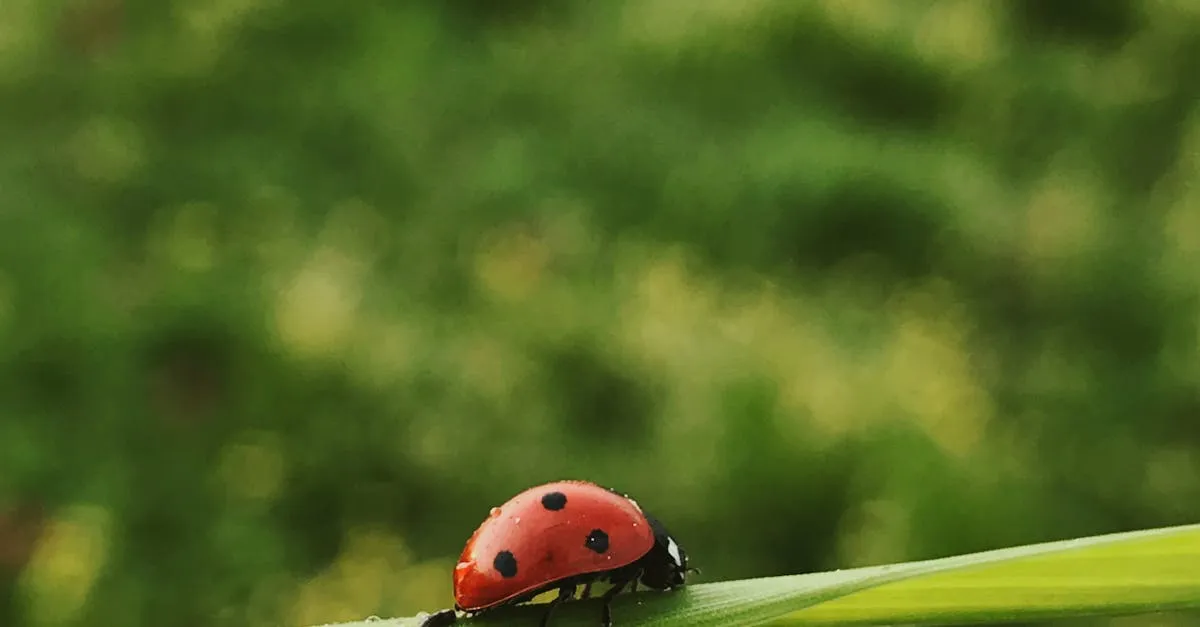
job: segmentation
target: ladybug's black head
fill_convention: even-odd
[[[689,569],[687,555],[683,549],[658,520],[647,514],[646,517],[654,531],[655,545],[647,555],[642,558],[642,572],[640,583],[652,589],[665,590],[684,585],[688,574],[696,569]]]

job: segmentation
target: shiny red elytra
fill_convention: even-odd
[[[570,480],[550,483],[527,489],[493,510],[467,542],[453,575],[455,608],[434,613],[423,622],[422,627],[438,627],[455,623],[458,610],[472,615],[500,607],[523,603],[544,592],[558,590],[558,596],[549,604],[540,624],[546,627],[557,604],[575,597],[578,585],[584,585],[582,597],[589,598],[593,582],[606,582],[613,585],[603,596],[603,627],[612,626],[610,600],[628,586],[635,592],[639,584],[651,589],[668,590],[685,585],[688,573],[697,571],[688,567],[687,555],[665,528],[629,497],[590,482]]]

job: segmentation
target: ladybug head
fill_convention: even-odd
[[[696,569],[689,568],[687,555],[683,549],[658,520],[647,514],[646,516],[654,532],[656,544],[643,559],[640,583],[652,589],[665,590],[684,585],[689,572],[697,572]]]

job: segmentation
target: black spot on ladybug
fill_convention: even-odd
[[[602,529],[595,529],[590,532],[585,541],[585,546],[589,549],[599,554],[607,552],[609,545],[609,537]]]
[[[556,491],[545,494],[541,499],[541,503],[544,508],[551,511],[557,511],[563,509],[567,502],[567,498],[565,494]]]
[[[517,561],[510,551],[505,550],[498,553],[494,559],[493,564],[494,568],[505,578],[511,578],[516,576],[517,572]]]

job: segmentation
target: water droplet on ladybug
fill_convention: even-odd
[[[519,524],[521,520],[522,519],[518,516],[519,517],[514,517],[513,522],[514,520],[514,524]]]
[[[490,508],[489,517],[492,518],[498,517],[501,513],[501,508],[499,507]]]

